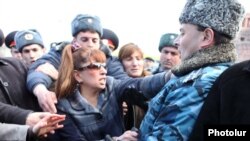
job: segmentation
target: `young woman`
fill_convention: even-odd
[[[150,72],[144,70],[144,59],[142,50],[135,44],[133,43],[129,43],[122,46],[119,52],[118,57],[122,64],[126,72],[130,77],[137,78],[144,77],[150,75]],[[124,116],[125,127],[126,129],[130,129],[133,127],[139,128],[141,122],[144,116],[147,109],[147,102],[146,104],[147,99],[141,94],[140,95],[137,91],[129,90],[131,91],[126,91],[123,97],[124,101],[123,106],[127,107],[127,111],[128,110]],[[135,105],[134,96],[137,96],[137,105]]]
[[[133,131],[128,131],[124,132],[121,104],[120,100],[124,91],[128,88],[133,88],[136,90],[141,90],[144,94],[148,94],[147,97],[153,97],[163,86],[168,79],[168,75],[164,73],[142,79],[137,79],[129,78],[125,80],[117,80],[111,77],[106,76],[107,72],[105,68],[106,56],[101,50],[83,48],[75,44],[73,45],[67,45],[63,51],[62,62],[59,69],[59,76],[56,85],[56,93],[58,100],[57,108],[58,112],[66,114],[66,120],[63,122],[64,128],[57,131],[53,140],[102,140],[108,136],[113,138],[116,140],[137,140],[138,133]]]

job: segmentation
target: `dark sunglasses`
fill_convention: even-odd
[[[106,63],[92,63],[88,65],[83,67],[78,68],[77,70],[82,71],[86,70],[87,69],[100,69],[102,67],[106,69]]]

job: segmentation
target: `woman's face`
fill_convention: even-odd
[[[91,63],[85,64],[77,70],[75,77],[78,82],[82,85],[84,85],[88,87],[96,88],[100,89],[104,89],[106,85],[106,73],[107,75],[106,65],[105,63],[93,62],[95,63]]]
[[[122,60],[123,65],[127,74],[131,77],[140,77],[142,76],[143,68],[144,61],[140,53],[136,52],[132,53],[134,54],[130,54],[132,55],[128,57],[123,59]]]

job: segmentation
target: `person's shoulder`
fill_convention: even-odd
[[[9,72],[12,72],[12,74],[15,70],[15,72],[26,73],[28,69],[28,66],[24,63],[25,62],[21,60],[13,57],[3,57],[5,58],[0,58],[0,66],[2,67],[6,67],[6,69],[5,70]]]
[[[234,69],[245,69],[249,68],[250,71],[250,60],[246,60],[246,61],[239,62],[232,65],[228,70],[232,70],[231,69],[233,70]]]
[[[52,51],[57,51],[61,52],[65,47],[67,45],[71,43],[68,41],[63,41],[61,42],[55,42],[51,43],[50,47]]]
[[[229,79],[238,77],[243,75],[250,74],[250,60],[246,60],[246,61],[236,63],[231,66],[222,73],[221,76],[224,79]]]
[[[0,64],[3,65],[11,65],[18,66],[16,65],[21,66],[19,65],[24,66],[25,66],[24,62],[22,60],[12,57],[1,57],[0,60]]]

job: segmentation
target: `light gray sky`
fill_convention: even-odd
[[[0,27],[6,35],[13,30],[20,30],[34,28],[40,32],[47,47],[48,47],[50,42],[57,41],[70,40],[72,39],[71,32],[71,22],[76,15],[85,13],[94,14],[100,17],[103,27],[109,28],[115,32],[116,32],[119,37],[121,46],[129,42],[133,42],[139,45],[144,51],[146,56],[159,56],[158,47],[159,39],[162,34],[169,32],[179,33],[179,25],[178,18],[186,0],[149,0],[145,1],[141,0],[67,0],[52,0],[48,1],[40,0],[0,0],[0,19],[1,23]],[[250,12],[250,0],[239,0],[245,7],[247,12]]]

